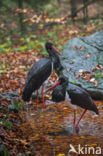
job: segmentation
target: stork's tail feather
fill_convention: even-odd
[[[95,112],[98,116],[99,114],[99,112],[97,108],[96,107]]]
[[[25,101],[30,101],[31,96],[33,91],[31,87],[29,87],[25,86],[24,89],[22,96],[22,99]]]
[[[93,107],[94,105],[93,110],[97,115],[99,115],[99,111],[97,107],[93,101]]]
[[[24,91],[23,93],[22,98],[26,103],[26,101],[29,102],[30,101],[30,97],[28,97],[25,93]]]

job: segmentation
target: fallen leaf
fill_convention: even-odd
[[[89,52],[88,54],[85,55],[85,58],[89,58],[90,56]]]
[[[98,81],[96,80],[94,80],[94,83],[97,88],[98,85]]]
[[[90,79],[90,82],[94,82],[95,80],[94,76],[93,78]]]
[[[76,50],[80,49],[75,45],[74,48]]]
[[[67,66],[66,71],[69,72],[71,68],[69,66],[68,68]]]
[[[92,67],[92,72],[96,72],[95,71],[100,69],[101,71],[103,68],[103,66],[99,64],[95,67],[93,69]]]
[[[80,50],[83,50],[84,49],[81,45],[80,48]]]

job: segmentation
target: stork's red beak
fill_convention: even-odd
[[[52,90],[57,86],[60,84],[60,80],[58,80],[53,86],[47,89],[44,93],[48,92],[48,91]]]
[[[63,55],[58,51],[60,50],[57,50],[52,44],[52,49],[57,52],[61,57]]]

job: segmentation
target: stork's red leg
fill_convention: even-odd
[[[76,111],[74,109],[74,115],[73,128],[73,134],[75,134],[75,129],[76,117]]]
[[[45,110],[45,106],[44,99],[44,85],[42,85],[42,98],[43,106],[43,110]]]
[[[77,133],[79,132],[79,124],[81,120],[85,113],[86,113],[87,109],[85,109],[79,119],[77,123],[75,128]]]
[[[36,105],[36,110],[38,110],[38,101],[39,91],[37,89],[37,94]]]

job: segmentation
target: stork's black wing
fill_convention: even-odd
[[[77,105],[85,109],[91,110],[95,112],[97,114],[99,114],[98,110],[90,95],[83,89],[80,87],[76,85],[69,83],[67,90],[68,93],[71,100],[71,103],[75,105]]]
[[[48,58],[43,58],[41,59],[33,65],[28,74],[24,89],[22,98],[23,98],[24,101],[29,101],[32,94],[32,92],[34,92],[36,90],[40,88],[40,87],[43,83],[50,75],[52,71],[52,64],[50,59]]]

